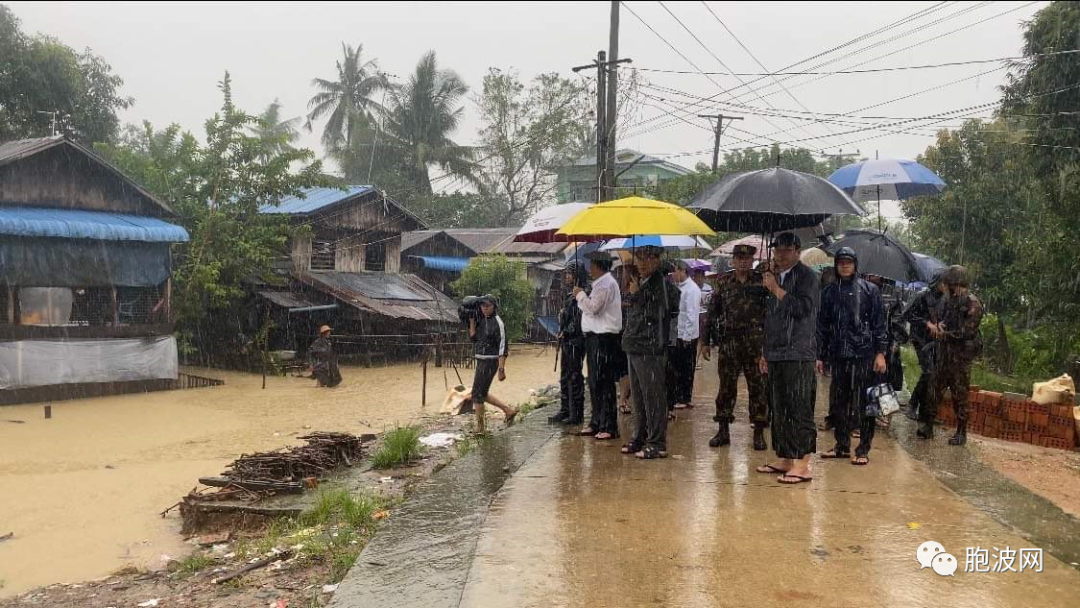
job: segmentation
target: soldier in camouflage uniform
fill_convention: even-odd
[[[748,386],[750,419],[754,426],[754,450],[767,450],[763,432],[768,422],[768,406],[765,376],[759,371],[758,360],[762,355],[767,293],[762,283],[763,275],[752,269],[756,248],[749,245],[737,245],[734,250],[733,261],[734,269],[721,276],[711,298],[708,314],[706,339],[701,347],[701,356],[708,360],[711,346],[718,346],[718,370],[720,378],[720,389],[716,400],[717,412],[715,419],[719,424],[718,433],[708,442],[712,448],[730,444],[729,424],[735,420],[734,411],[739,373],[744,374]]]
[[[974,360],[981,354],[982,346],[979,329],[983,310],[980,300],[969,292],[967,274],[963,266],[954,265],[947,269],[941,279],[947,291],[931,315],[932,324],[929,329],[934,338],[938,341],[937,366],[932,402],[920,408],[921,424],[917,434],[921,438],[930,439],[933,435],[933,423],[940,403],[946,391],[950,391],[957,422],[957,432],[949,441],[950,445],[965,445],[968,414],[967,401],[971,366]]]

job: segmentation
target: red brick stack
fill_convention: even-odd
[[[969,409],[968,432],[988,437],[1052,448],[1071,450],[1077,445],[1072,405],[1067,404],[1053,405],[1042,405],[1029,400],[1006,399],[1001,393],[980,390],[978,386],[972,386],[968,393]],[[938,408],[938,422],[950,426],[956,425],[951,399],[947,398]]]

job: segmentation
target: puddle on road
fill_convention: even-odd
[[[13,532],[14,538],[0,543],[0,597],[12,596],[36,586],[98,578],[126,565],[159,567],[162,555],[179,556],[190,550],[179,535],[179,519],[175,512],[163,520],[158,514],[192,488],[200,476],[215,475],[242,452],[265,450],[301,443],[296,437],[312,430],[376,432],[438,413],[445,395],[442,368],[429,368],[427,408],[421,408],[421,369],[416,363],[371,369],[343,368],[344,384],[334,389],[317,389],[311,379],[268,377],[266,390],[261,390],[261,376],[208,370],[186,370],[227,381],[224,387],[120,396],[53,403],[53,419],[44,420],[42,404],[0,407],[0,535]],[[507,383],[496,383],[491,392],[513,403],[529,400],[529,389],[555,381],[552,371],[554,349],[515,348]],[[453,369],[446,369],[449,385],[458,384]],[[473,370],[460,370],[465,383],[470,384]],[[23,425],[3,422],[10,419],[26,421]]]

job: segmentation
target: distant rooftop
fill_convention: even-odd
[[[352,185],[342,189],[321,187],[304,190],[304,197],[294,196],[286,197],[277,205],[266,204],[260,207],[260,213],[269,214],[290,214],[299,215],[312,213],[326,207],[360,195],[366,194],[375,190],[375,186],[367,185]]]
[[[680,175],[685,175],[693,173],[693,171],[685,167],[665,160],[658,157],[642,153],[632,149],[621,149],[616,152],[615,158],[617,167],[626,167],[633,163],[637,158],[642,157],[634,166],[657,166]],[[595,166],[596,162],[595,154],[583,156],[574,162],[574,166],[579,167],[584,167]]]

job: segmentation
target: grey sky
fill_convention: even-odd
[[[317,3],[268,2],[236,4],[10,2],[26,31],[48,33],[77,48],[89,46],[105,57],[125,80],[124,92],[135,97],[136,103],[122,118],[130,123],[146,119],[161,126],[173,121],[202,135],[202,122],[221,105],[216,86],[225,70],[232,72],[236,102],[252,113],[279,97],[288,116],[304,114],[312,77],[333,77],[342,42],[363,43],[365,56],[378,58],[383,69],[403,78],[425,50],[436,49],[441,65],[457,70],[476,93],[488,66],[514,67],[527,77],[550,70],[571,76],[570,67],[589,62],[598,50],[607,46],[609,2]],[[709,6],[771,72],[921,10],[944,4],[932,15],[794,69],[804,69],[870,45],[869,49],[820,69],[841,69],[1013,9],[1017,10],[924,45],[863,65],[859,69],[965,61],[1019,55],[1022,22],[1046,2],[872,2],[854,3],[708,2]],[[864,156],[914,157],[932,141],[932,128],[905,135],[871,131],[845,136],[832,135],[860,126],[814,124],[810,121],[754,116],[767,102],[749,92],[735,101],[725,94],[716,98],[752,108],[715,105],[685,111],[698,127],[664,118],[629,129],[618,145],[656,154],[677,154],[708,149],[712,138],[694,114],[722,111],[747,116],[734,126],[758,137],[727,131],[722,148],[741,136],[761,142],[816,138],[794,144],[828,152],[860,150]],[[798,87],[816,76],[800,76],[785,83],[797,101],[764,79],[754,85],[768,102],[782,111],[846,113],[996,68],[996,63],[944,68],[832,76]],[[890,104],[855,112],[859,116],[920,117],[994,101],[1005,72],[1001,70]],[[700,2],[666,2],[667,7],[725,64],[737,72],[762,72]],[[633,58],[635,68],[697,71],[623,7],[620,55]],[[631,8],[703,71],[726,71],[658,2],[629,2]],[[707,98],[739,83],[737,78],[646,72],[649,84]],[[478,124],[474,105],[468,103],[468,118],[457,139],[473,144]],[[681,106],[691,100],[650,87],[640,91]],[[710,158],[709,152],[672,158],[687,167]],[[662,113],[654,107],[638,106],[637,123]],[[303,143],[319,151],[317,133],[304,135]],[[645,103],[664,108],[664,102],[639,96]],[[960,124],[958,119],[948,119],[935,126]],[[893,128],[902,131],[917,123],[907,123]]]

